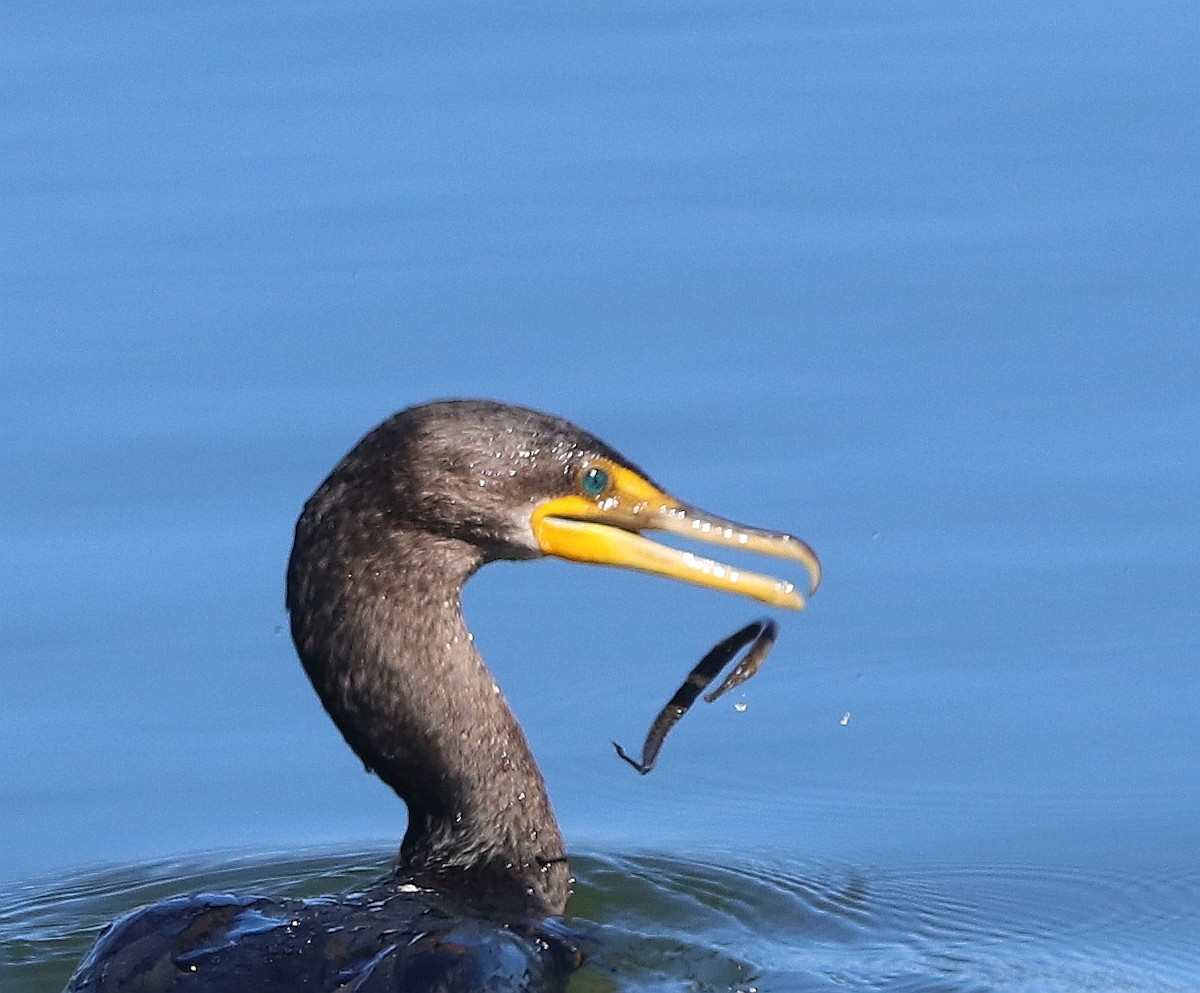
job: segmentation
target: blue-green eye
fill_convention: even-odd
[[[581,474],[579,487],[585,495],[594,497],[600,495],[608,488],[610,480],[608,472],[601,468],[594,466],[588,468]]]

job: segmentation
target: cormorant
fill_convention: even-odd
[[[435,402],[400,412],[364,436],[314,493],[300,514],[288,568],[286,602],[297,652],[320,700],[352,749],[408,806],[408,825],[393,872],[363,893],[308,900],[203,895],[169,899],[122,917],[101,937],[68,984],[69,993],[192,991],[196,993],[559,990],[582,959],[561,921],[572,883],[562,836],[524,734],[476,649],[461,612],[463,582],[488,561],[533,559],[543,555],[635,568],[797,609],[805,600],[791,583],[731,568],[651,541],[640,532],[657,531],[791,559],[805,567],[815,591],[821,570],[814,552],[798,538],[725,521],[675,500],[612,448],[564,420],[526,409],[478,399]]]

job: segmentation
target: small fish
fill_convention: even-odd
[[[778,635],[778,625],[771,619],[762,619],[750,623],[713,647],[692,670],[686,679],[652,723],[643,746],[641,760],[635,760],[616,741],[612,742],[618,755],[644,776],[653,769],[659,752],[669,732],[721,671],[745,648],[745,654],[717,688],[704,696],[704,701],[710,703],[750,679],[762,667]]]

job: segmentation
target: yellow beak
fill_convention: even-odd
[[[809,574],[808,595],[817,592],[822,570],[816,554],[805,542],[789,534],[766,531],[719,518],[679,502],[634,471],[606,460],[595,460],[583,469],[600,469],[609,482],[597,496],[581,491],[546,501],[535,508],[531,520],[534,534],[543,553],[575,561],[613,565],[645,571],[719,590],[742,594],[778,607],[803,610],[805,598],[792,582],[738,569],[689,552],[662,545],[641,536],[642,531],[660,531],[708,543],[775,556],[801,563]]]

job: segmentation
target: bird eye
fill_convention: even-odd
[[[580,488],[585,495],[595,497],[601,495],[609,487],[610,479],[608,472],[601,468],[592,465],[582,472],[579,483]]]

